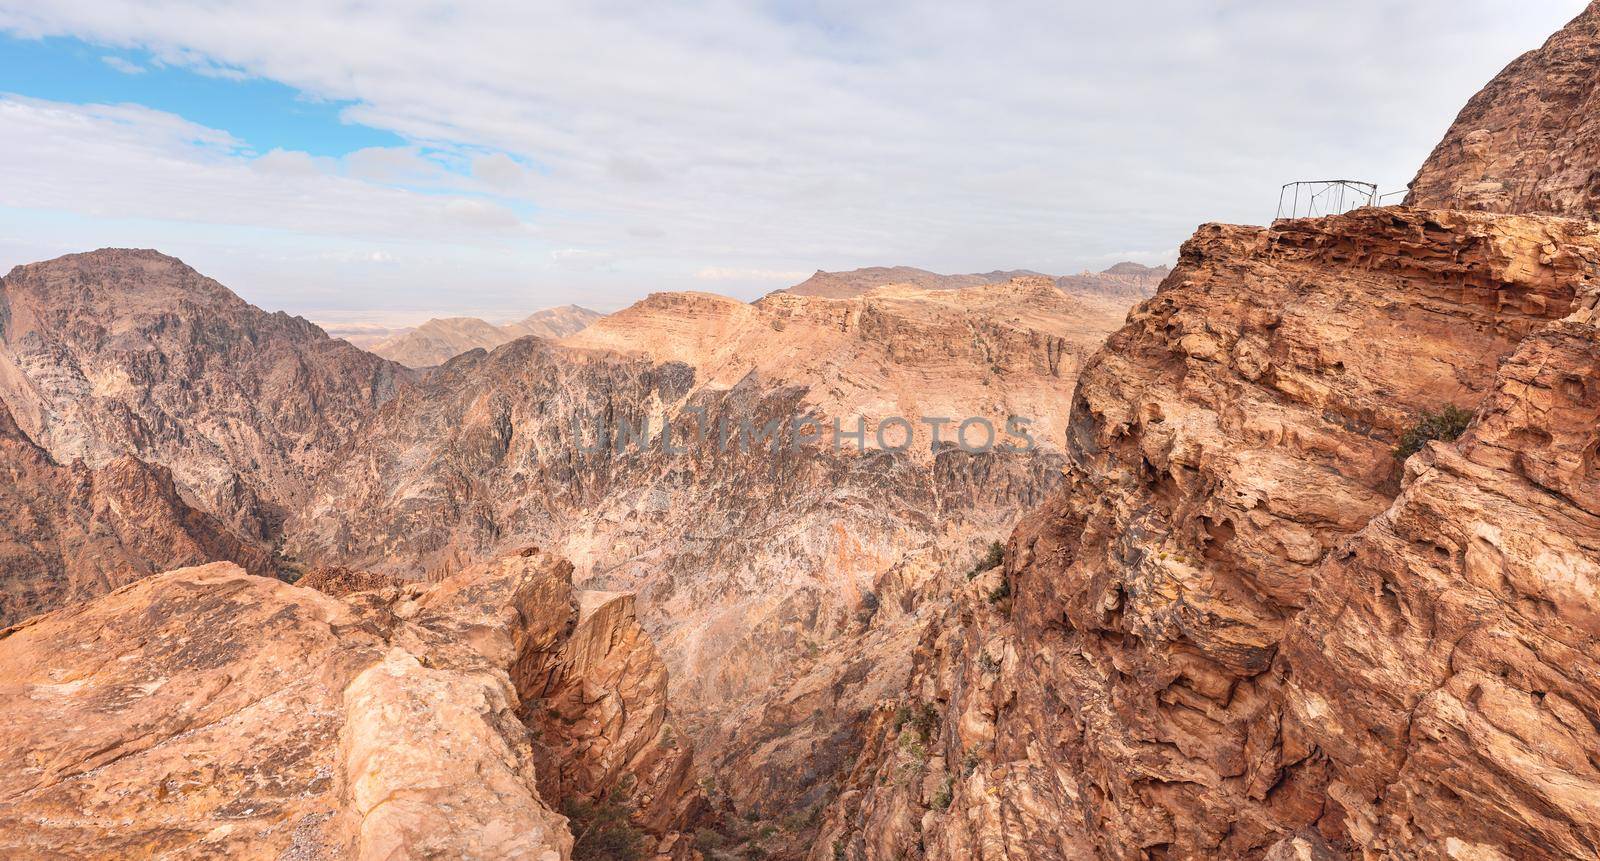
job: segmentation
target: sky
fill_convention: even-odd
[[[414,0],[174,3],[166,0],[0,0],[0,268],[99,247],[152,247],[181,258],[258,305],[329,323],[412,324],[432,316],[473,315],[499,321],[570,302],[609,312],[657,290],[705,290],[748,298],[801,281],[813,271],[904,264],[950,273],[1022,268],[1062,275],[1126,260],[1165,264],[1201,222],[1267,223],[1284,181],[1340,176],[1401,191],[1467,99],[1505,65],[1583,10],[1583,0],[1350,0],[1338,3],[1267,0],[937,3],[760,1],[439,3]]]

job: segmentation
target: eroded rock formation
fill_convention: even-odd
[[[221,522],[184,501],[169,472],[130,456],[117,457],[94,469],[79,461],[66,466],[57,463],[16,425],[4,404],[0,403],[0,530],[0,627],[64,605],[92,598],[150,573],[222,559],[234,560],[256,574],[270,574],[276,570],[269,548],[233,535]]]
[[[1202,227],[1158,295],[1138,308],[1080,377],[1069,440],[1070,472],[1061,493],[1017,528],[1002,580],[979,584],[924,641],[904,706],[938,716],[919,727],[887,727],[844,785],[810,857],[893,858],[1245,857],[1289,849],[1384,857],[1585,857],[1593,852],[1594,724],[1595,488],[1591,464],[1600,405],[1591,293],[1600,282],[1600,230],[1588,222],[1397,209],[1256,228]],[[1458,444],[1432,443],[1401,470],[1391,451],[1418,414],[1448,403],[1476,411],[1476,422]]]
[[[570,798],[609,793],[623,783],[645,812],[640,820],[669,855],[688,857],[681,834],[695,793],[682,784],[689,750],[682,746],[649,748],[667,728],[662,667],[622,600],[573,593],[568,563],[529,549],[427,587],[417,584],[348,594],[343,600],[218,563],[149,577],[84,605],[49,613],[0,633],[0,694],[9,709],[0,772],[0,853],[10,857],[130,858],[512,858],[552,861],[569,857],[574,839],[558,809]]]
[[[847,301],[777,294],[752,304],[706,294],[660,294],[597,323],[559,346],[529,339],[455,358],[378,412],[342,467],[325,476],[311,507],[288,526],[291,555],[401,575],[442,576],[481,556],[526,542],[550,546],[573,559],[585,585],[639,593],[642,620],[672,669],[672,701],[711,774],[719,776],[742,809],[758,806],[771,817],[818,804],[823,782],[853,745],[856,728],[878,700],[903,686],[925,599],[943,599],[943,582],[960,573],[1058,480],[1067,395],[1079,364],[1125,313],[1115,300],[1065,294],[1043,277],[967,291],[887,287]],[[851,427],[866,422],[868,454],[824,440],[804,446],[711,442],[705,427],[757,427],[809,413]],[[1002,432],[1007,415],[1032,416],[1035,451],[972,455],[953,444],[953,422],[936,453],[920,416],[987,416]],[[890,414],[916,421],[917,439],[905,452],[880,450],[872,430]],[[596,444],[649,421],[649,442],[617,452]],[[674,424],[673,452],[659,443],[660,427]]]
[[[302,318],[262,311],[175,259],[152,251],[105,249],[15,268],[0,281],[0,396],[23,431],[61,464],[82,460],[93,469],[128,455],[167,468],[185,495],[243,537],[271,543],[287,511],[294,509],[308,492],[310,478],[328,465],[333,452],[352,439],[364,418],[395,393],[406,377],[405,369],[328,336]]]
[[[1414,179],[1406,202],[1411,205],[1517,213],[1543,213],[1592,218],[1600,216],[1600,59],[1600,4],[1593,4],[1543,46],[1514,61],[1470,101]]]

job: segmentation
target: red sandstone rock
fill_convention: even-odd
[[[846,858],[1245,857],[1322,848],[1282,842],[1309,827],[1339,854],[1373,857],[1587,857],[1596,843],[1596,791],[1595,584],[1600,581],[1599,487],[1590,468],[1600,410],[1594,292],[1600,285],[1600,227],[1570,220],[1390,209],[1260,228],[1202,227],[1159,294],[1136,310],[1080,377],[1070,436],[1072,467],[1060,496],[1025,519],[1011,541],[1003,582],[979,583],[924,640],[904,702],[939,716],[913,779],[899,779],[905,743],[869,746],[828,815],[811,859],[826,861],[836,840]],[[1476,412],[1473,428],[1457,444],[1433,443],[1401,469],[1390,451],[1419,413],[1446,403]]]
[[[677,833],[694,793],[675,776],[687,773],[688,750],[647,751],[665,725],[664,669],[616,599],[580,615],[565,562],[537,552],[475,567],[435,586],[362,592],[346,601],[218,564],[151,576],[83,605],[39,616],[0,633],[0,695],[10,719],[0,731],[0,857],[355,859],[566,859],[574,843],[559,809],[569,792],[610,792],[626,774],[645,812],[640,818],[683,857],[687,842]],[[585,692],[563,704],[563,717],[585,730],[578,745],[531,716],[553,689]],[[544,795],[547,770],[590,775],[585,786],[555,784],[564,795]]]
[[[1438,208],[1472,209],[1513,213],[1541,213],[1593,218],[1600,217],[1600,77],[1600,4],[1593,4],[1542,47],[1515,60],[1468,103],[1411,184],[1407,204]]]
[[[0,521],[6,525],[0,532],[0,627],[32,615],[95,597],[140,577],[170,568],[222,559],[236,561],[257,574],[271,574],[276,568],[268,548],[234,535],[217,519],[188,506],[168,471],[128,456],[112,459],[96,470],[79,462],[64,466],[56,463],[17,427],[4,405],[0,403]]]

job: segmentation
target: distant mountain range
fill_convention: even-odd
[[[398,328],[376,323],[349,323],[323,326],[328,333],[375,354],[411,368],[435,367],[474,349],[491,350],[524,336],[560,339],[582,331],[604,315],[576,304],[541,310],[517,322],[497,325],[476,317],[460,316],[431,319],[417,326]],[[794,295],[841,299],[858,297],[878,288],[889,286],[913,287],[926,290],[952,290],[1005,284],[1019,278],[1046,278],[1068,294],[1099,295],[1133,302],[1151,295],[1170,270],[1167,266],[1151,267],[1132,262],[1121,262],[1103,271],[1053,277],[1025,269],[946,275],[910,266],[870,267],[838,272],[818,271],[804,282],[776,292]]]
[[[1151,267],[1132,262],[1121,262],[1099,273],[1084,272],[1065,276],[1046,276],[1030,270],[1012,270],[950,275],[941,274],[913,267],[871,267],[842,272],[818,271],[804,282],[781,291],[797,295],[833,298],[852,298],[879,287],[896,284],[934,290],[946,290],[1005,283],[1020,277],[1049,277],[1065,291],[1080,293],[1090,293],[1129,298],[1143,298],[1151,295],[1170,270],[1167,266]]]
[[[474,317],[456,317],[431,319],[415,328],[399,331],[366,347],[370,352],[413,368],[437,366],[456,356],[474,349],[490,350],[521,337],[532,336],[554,339],[576,333],[601,317],[600,313],[575,305],[568,305],[539,311],[519,321],[499,326]]]

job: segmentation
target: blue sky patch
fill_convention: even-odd
[[[289,86],[258,78],[227,78],[156,63],[146,51],[110,49],[69,38],[22,39],[0,33],[0,92],[66,103],[134,103],[180,116],[189,121],[228,132],[260,153],[276,148],[304,151],[316,156],[340,156],[361,148],[403,145],[406,141],[395,133],[343,121],[339,113],[351,103],[313,99]]]

